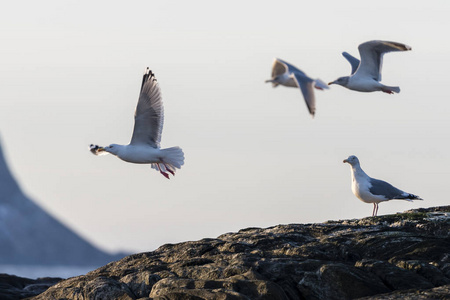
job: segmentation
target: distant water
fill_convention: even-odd
[[[99,266],[86,267],[66,266],[50,266],[28,265],[0,265],[0,273],[4,273],[32,279],[36,279],[42,277],[52,277],[67,278],[86,274],[87,273],[98,268]]]

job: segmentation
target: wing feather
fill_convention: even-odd
[[[356,71],[358,68],[360,64],[360,60],[346,52],[343,52],[342,54],[347,60],[351,65],[352,70],[351,71],[352,76]]]
[[[369,77],[381,82],[381,74],[383,58],[384,53],[396,51],[404,51],[411,50],[411,47],[407,46],[407,45],[395,42],[374,40],[360,44],[358,48],[361,58],[361,63],[356,71],[355,75]]]
[[[370,178],[370,182],[372,186],[371,186],[369,190],[372,194],[377,195],[385,196],[388,199],[395,199],[401,197],[401,195],[405,193],[401,190],[382,180],[374,179],[375,178]]]
[[[159,148],[161,139],[164,120],[164,109],[159,85],[152,71],[147,68],[143,78],[140,95],[139,98],[135,113],[135,123],[132,138],[130,144],[132,145],[143,144],[147,144],[155,148]]]
[[[297,73],[293,73],[294,77],[295,80],[303,95],[306,104],[311,115],[314,117],[316,108],[315,105],[314,83],[314,80],[302,74]]]

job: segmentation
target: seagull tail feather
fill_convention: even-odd
[[[323,90],[325,89],[329,89],[329,87],[325,82],[320,79],[315,79],[314,82],[314,87],[317,89]]]
[[[393,199],[396,199],[409,201],[418,200],[423,200],[422,198],[416,195],[408,193],[405,193],[400,196]]]
[[[177,146],[175,147],[167,148],[161,150],[163,158],[163,162],[170,167],[172,167],[173,171],[175,171],[175,168],[180,169],[181,167],[184,163],[184,154],[181,148]]]
[[[393,93],[400,93],[400,87],[396,86],[385,86],[383,89],[384,92],[385,90],[392,94]]]

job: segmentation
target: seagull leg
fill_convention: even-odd
[[[170,171],[168,172],[172,173],[172,171],[168,169],[164,163],[160,164],[162,163],[157,163],[157,165],[161,174],[168,179],[170,179],[169,176],[170,175],[166,172],[164,171]]]
[[[161,174],[168,179],[170,179],[169,176],[169,174],[165,172],[161,171],[160,172]]]
[[[378,208],[378,203],[374,204],[376,205],[375,216],[377,216]]]
[[[375,215],[376,203],[373,203],[374,206],[372,216],[373,218]]]
[[[319,90],[324,90],[324,89],[318,86],[315,86],[313,87]]]
[[[174,176],[175,176],[175,172],[170,169],[165,163],[164,165],[167,171],[173,175]]]
[[[394,92],[388,89],[384,89],[382,90],[384,93],[393,94],[394,94]]]

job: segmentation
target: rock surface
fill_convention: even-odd
[[[122,254],[111,255],[98,249],[50,215],[25,195],[12,175],[5,160],[0,145],[0,264],[17,265],[61,265],[84,266],[100,266],[126,256]]]
[[[352,299],[368,297],[364,299],[449,299],[450,279],[450,206],[413,210],[400,214],[354,220],[332,221],[322,224],[301,224],[281,225],[264,229],[248,228],[235,233],[227,233],[215,239],[205,239],[198,241],[164,245],[152,252],[131,255],[93,271],[85,275],[61,281],[33,299],[153,299],[157,300],[198,299]]]
[[[61,278],[40,278],[35,280],[11,275],[4,274],[0,274],[0,299],[5,300],[10,300],[23,299],[27,297],[35,296],[43,292],[53,285],[62,280]]]

